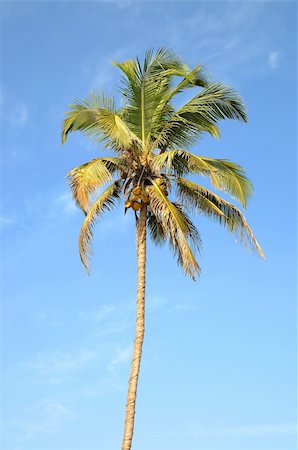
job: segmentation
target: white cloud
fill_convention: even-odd
[[[178,437],[191,436],[201,438],[217,438],[221,439],[228,438],[250,438],[272,436],[294,436],[297,432],[297,425],[288,423],[286,424],[271,424],[228,426],[200,427],[192,423],[187,425],[188,430],[170,434],[171,437]]]
[[[20,127],[25,125],[27,123],[28,119],[28,111],[26,106],[24,102],[20,102],[15,105],[15,106],[10,116],[11,121],[12,125],[15,125]]]
[[[269,56],[269,59],[268,59],[270,67],[273,70],[277,68],[279,64],[279,53],[276,51],[272,51]]]
[[[167,304],[168,304],[168,300],[167,298],[155,295],[151,295],[153,296],[149,296],[146,300],[146,305],[147,311],[154,311],[161,308]]]
[[[118,234],[126,234],[128,230],[134,223],[134,216],[129,211],[124,215],[124,207],[120,205],[106,215],[102,216],[98,221],[98,236],[101,238],[106,238],[106,235],[116,230]]]
[[[175,18],[167,23],[160,33],[162,38],[165,33],[170,46],[176,49],[177,53],[188,59],[190,64],[200,63],[206,65],[215,81],[220,80],[233,85],[248,77],[256,77],[268,70],[267,58],[272,44],[272,32],[258,26],[267,12],[268,7],[261,2],[249,2],[237,2],[237,8],[235,2],[214,2],[214,7],[210,8],[209,3],[204,2],[188,16],[179,17],[179,22]],[[185,29],[188,34],[188,40],[194,43],[188,53],[184,37]]]
[[[0,216],[0,227],[8,225],[11,225],[15,223],[13,220],[9,218],[4,216]]]
[[[89,367],[93,364],[97,364],[100,359],[100,355],[99,351],[92,349],[82,349],[82,350],[70,352],[58,352],[47,355],[38,355],[35,360],[24,364],[25,369],[34,371],[38,373],[41,382],[54,385],[63,383],[77,372],[85,369]]]
[[[81,313],[80,314],[80,319],[91,321],[96,323],[101,322],[109,317],[114,313],[116,309],[116,305],[112,304],[107,304],[103,305],[95,311],[86,313],[87,312]]]
[[[72,214],[76,212],[77,211],[77,207],[74,201],[70,192],[65,192],[56,197],[54,201],[55,205],[59,208],[59,210],[67,214]]]
[[[26,422],[25,427],[25,432],[23,438],[21,438],[21,441],[25,441],[34,438],[37,434],[44,433],[52,433],[56,431],[65,421],[68,421],[74,418],[74,413],[70,409],[60,402],[53,401],[53,400],[46,399],[39,402],[28,408],[27,407],[26,416],[30,418],[30,416],[39,417],[39,420],[33,419],[30,422],[30,419]]]
[[[42,327],[47,326],[47,327],[52,326],[50,327],[55,326],[59,324],[58,316],[55,312],[49,311],[37,311],[33,313],[32,318],[32,322],[37,325]]]
[[[133,347],[129,346],[128,347],[117,350],[116,354],[115,355],[110,362],[109,367],[114,367],[120,364],[130,361],[132,353],[132,348]]]
[[[86,75],[90,77],[90,83],[89,90],[93,90],[97,91],[101,94],[103,89],[106,94],[109,94],[110,92],[114,93],[115,87],[115,83],[118,83],[119,79],[120,70],[115,67],[112,63],[114,61],[121,62],[129,57],[134,51],[133,45],[125,47],[118,46],[118,48],[114,51],[96,63],[96,65],[90,66],[84,65],[83,70]],[[129,6],[129,2],[125,0],[119,2],[119,4],[115,1],[119,8]]]

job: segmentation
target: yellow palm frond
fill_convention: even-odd
[[[263,258],[265,258],[265,254],[240,210],[230,203],[215,194],[209,190],[193,182],[177,176],[178,198],[182,201],[184,205],[192,210],[196,210],[216,220],[227,227],[231,233],[236,234],[240,242],[254,250]]]
[[[181,207],[171,202],[164,193],[162,189],[152,179],[152,185],[148,191],[149,195],[149,202],[151,210],[157,219],[158,224],[163,229],[163,234],[169,238],[169,242],[175,253],[179,263],[182,267],[187,275],[194,279],[197,274],[199,273],[200,269],[195,257],[187,241],[189,238],[195,248],[199,248],[200,244],[200,239],[197,230],[183,211]]]
[[[227,160],[210,158],[199,156],[187,151],[181,150],[170,150],[153,157],[151,164],[154,171],[158,172],[162,169],[168,172],[173,172],[180,176],[191,172],[209,177],[214,187],[227,192],[241,203],[243,207],[246,207],[247,201],[252,194],[253,187],[246,175],[244,169],[238,164]]]
[[[119,158],[97,158],[73,169],[67,174],[68,181],[71,188],[73,197],[79,207],[80,207],[86,214],[89,208],[89,199],[91,194],[105,183],[112,181],[112,176],[116,171],[121,169],[125,163],[125,161]]]
[[[110,210],[114,206],[116,201],[120,198],[121,190],[121,186],[119,181],[115,181],[115,182],[102,192],[90,209],[84,221],[80,231],[79,240],[79,250],[81,259],[87,271],[89,272],[89,264],[91,249],[90,243],[93,236],[93,229],[97,220],[98,216],[102,214],[106,210]]]
[[[69,111],[65,112],[66,116],[64,120],[62,128],[62,144],[66,141],[68,134],[78,130],[83,132],[98,142],[107,141],[113,146],[119,149],[124,149],[129,148],[132,143],[138,139],[129,128],[121,116],[121,111],[118,113],[113,99],[104,96],[100,97],[96,92],[92,92],[84,101],[77,101],[73,104],[69,106]]]

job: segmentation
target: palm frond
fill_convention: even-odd
[[[97,220],[98,216],[102,214],[105,210],[109,210],[115,205],[116,201],[120,198],[121,190],[121,185],[119,181],[116,181],[103,191],[94,203],[90,209],[84,221],[80,231],[79,240],[79,250],[81,259],[83,264],[89,273],[89,264],[91,252],[91,242],[93,235],[93,230]]]
[[[89,137],[95,139],[96,142],[108,141],[115,145],[121,149],[129,147],[133,141],[139,140],[132,132],[119,114],[117,113],[114,99],[103,96],[100,97],[96,92],[92,92],[84,101],[75,101],[75,103],[69,106],[69,111],[65,112],[66,116],[64,120],[62,128],[62,144],[66,141],[68,134],[78,130],[83,132]]]
[[[163,169],[171,173],[174,173],[180,176],[191,172],[209,177],[214,187],[227,192],[241,203],[245,208],[248,200],[252,194],[253,188],[252,184],[247,177],[243,168],[238,164],[227,160],[210,158],[199,156],[183,150],[170,150],[153,157],[151,163],[154,171],[159,172]]]
[[[67,175],[68,180],[71,188],[73,197],[77,205],[79,206],[86,214],[89,208],[89,201],[90,195],[104,184],[112,180],[112,175],[126,166],[125,159],[108,157],[106,158],[100,158],[94,159],[86,163],[71,170]]]
[[[149,202],[152,213],[156,216],[157,221],[161,227],[164,235],[169,238],[169,242],[177,258],[178,262],[182,267],[187,275],[194,279],[197,274],[199,273],[200,269],[195,257],[187,241],[188,238],[195,249],[198,249],[200,245],[200,240],[198,232],[187,216],[183,211],[181,206],[173,203],[169,200],[156,183],[152,179],[152,186],[149,191]]]
[[[146,53],[143,64],[137,59],[114,64],[121,69],[124,74],[122,81],[123,88],[122,92],[126,100],[125,115],[125,120],[128,124],[130,129],[141,139],[145,147],[149,145],[152,136],[154,136],[160,124],[160,120],[172,111],[172,107],[165,107],[165,99],[170,91],[170,84],[173,77],[181,72],[185,73],[185,66],[173,52],[165,48],[161,48],[154,54],[151,49]]]
[[[197,86],[198,87],[202,87],[206,88],[209,83],[209,79],[203,66],[199,65],[191,69],[185,65],[178,70],[172,70],[171,73],[172,76],[182,77],[183,78],[177,85],[173,87],[169,93],[168,97],[166,99],[167,102],[171,100],[175,95],[184,91],[185,89],[190,88]]]
[[[265,257],[263,250],[255,237],[245,218],[238,208],[205,188],[195,183],[180,177],[177,177],[177,184],[178,198],[182,201],[184,205],[192,210],[196,210],[214,219],[228,228],[230,232],[236,234],[240,242],[254,250],[263,258]]]
[[[247,121],[245,106],[240,96],[232,89],[220,83],[212,83],[196,95],[187,103],[173,113],[170,119],[165,121],[154,144],[157,147],[164,149],[169,146],[187,147],[194,144],[197,138],[204,132],[208,132],[215,137],[219,137],[219,130],[215,124],[222,119],[235,119]]]
[[[160,245],[164,244],[167,239],[167,235],[163,227],[161,222],[158,219],[150,210],[148,213],[148,218],[147,223],[150,234],[150,236],[152,240],[155,244]]]

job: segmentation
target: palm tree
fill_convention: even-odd
[[[201,244],[199,233],[187,213],[197,211],[217,221],[263,257],[263,252],[241,211],[231,203],[186,176],[198,176],[208,177],[215,189],[227,192],[245,208],[252,191],[252,185],[241,166],[228,160],[198,156],[188,150],[205,131],[215,137],[219,137],[218,120],[223,119],[236,119],[246,122],[247,118],[243,101],[234,90],[220,83],[211,83],[201,65],[190,69],[172,51],[162,48],[155,53],[147,51],[142,64],[138,58],[115,64],[122,71],[121,100],[122,107],[118,108],[113,98],[93,92],[84,100],[70,105],[63,123],[62,134],[62,143],[66,142],[69,132],[81,131],[98,143],[104,143],[113,155],[94,159],[70,171],[68,177],[74,199],[86,216],[79,235],[79,250],[81,259],[88,272],[94,225],[101,214],[123,199],[125,204],[125,214],[129,210],[134,212],[136,228],[137,264],[137,307],[136,330],[129,382],[122,450],[130,450],[133,436],[136,398],[144,334],[146,254],[146,234],[147,228],[154,243],[159,244],[168,242],[184,272],[194,280],[201,270],[194,254]],[[184,104],[179,107],[179,94],[191,91],[195,94]]]

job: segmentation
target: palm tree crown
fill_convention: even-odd
[[[92,92],[84,101],[77,101],[70,106],[63,123],[62,142],[65,142],[69,133],[79,130],[97,142],[102,143],[114,152],[114,157],[106,156],[94,159],[70,171],[68,176],[74,199],[86,215],[80,232],[79,248],[82,261],[88,271],[93,230],[97,217],[115,205],[118,200],[124,199],[125,210],[132,209],[138,222],[138,211],[146,205],[148,227],[152,240],[158,244],[168,242],[186,274],[193,278],[201,271],[194,253],[200,248],[200,234],[188,216],[189,212],[198,211],[226,226],[230,232],[237,234],[240,241],[248,244],[262,256],[263,252],[241,212],[237,207],[201,185],[185,177],[197,175],[208,177],[215,189],[227,192],[245,208],[252,191],[252,185],[241,166],[225,159],[214,159],[197,155],[189,151],[203,133],[208,133],[215,137],[220,136],[217,124],[220,119],[237,119],[245,122],[247,118],[243,101],[234,90],[220,83],[211,83],[201,65],[190,69],[172,51],[162,48],[155,53],[148,51],[142,63],[137,59],[114,64],[122,71],[122,106],[118,109],[113,98]],[[182,106],[175,107],[177,95],[189,89],[194,89],[194,96]]]

